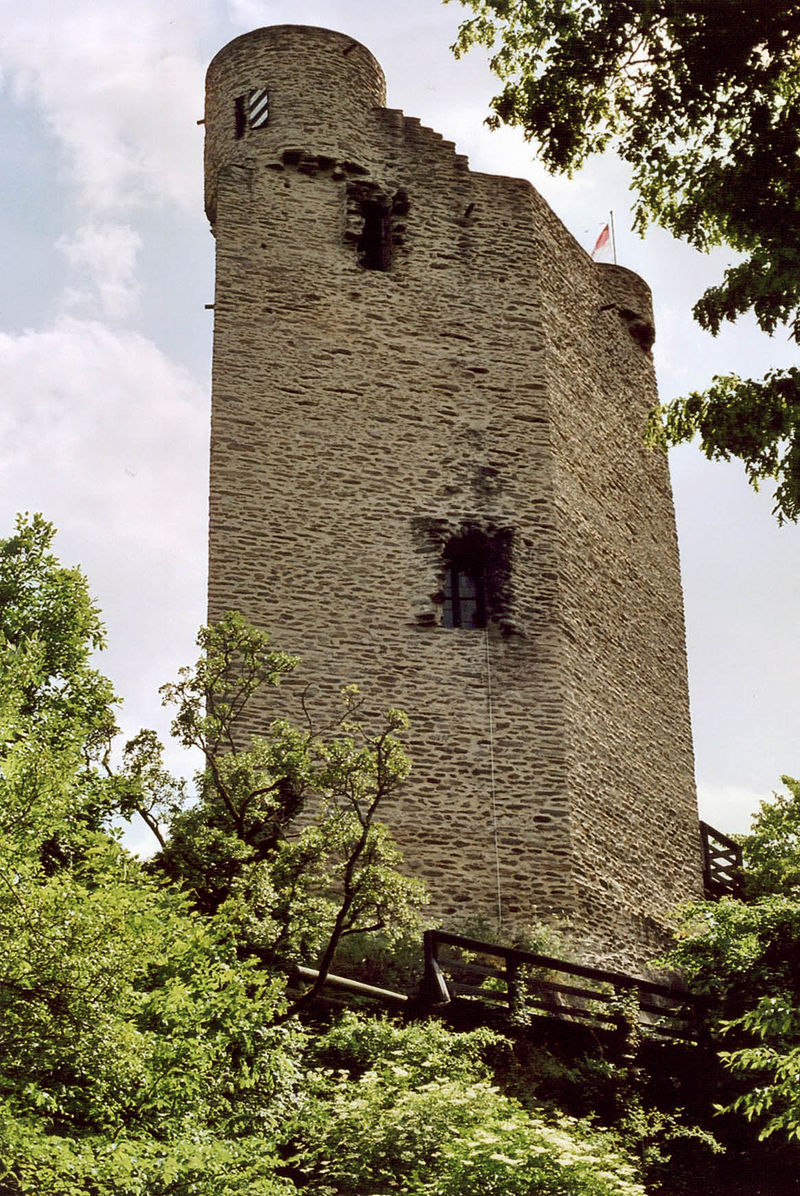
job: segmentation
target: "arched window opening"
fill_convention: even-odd
[[[441,623],[443,627],[480,629],[486,627],[488,615],[487,602],[488,546],[487,538],[479,533],[473,533],[449,543],[444,552],[445,577]]]

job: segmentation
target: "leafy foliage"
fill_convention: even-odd
[[[761,380],[743,379],[736,375],[716,376],[708,389],[665,404],[651,415],[647,436],[651,444],[664,447],[690,441],[697,434],[700,448],[710,460],[739,459],[743,462],[748,480],[755,489],[766,479],[776,481],[775,510],[780,521],[796,521],[800,515],[800,371],[792,368],[784,371],[771,371]]]
[[[732,899],[694,905],[687,910],[684,931],[671,953],[670,963],[684,969],[693,988],[709,997],[714,1030],[721,1047],[723,1061],[738,1084],[728,1088],[728,1108],[760,1123],[762,1138],[780,1132],[790,1138],[800,1138],[800,1018],[797,1013],[800,994],[796,961],[800,955],[800,902],[796,897],[769,895],[750,904]]]
[[[480,1054],[499,1040],[489,1030],[457,1035],[434,1024],[399,1029],[387,1023],[365,1023],[351,1015],[315,1045],[316,1056],[339,1063],[336,1070],[322,1069],[310,1075],[310,1099],[296,1132],[293,1166],[304,1188],[312,1192],[334,1192],[346,1196],[382,1191],[400,1191],[421,1196],[500,1196],[527,1196],[531,1191],[556,1196],[643,1196],[644,1190],[636,1180],[635,1168],[611,1137],[564,1116],[557,1126],[539,1113],[530,1112],[494,1087]]]
[[[275,1175],[276,1160],[262,1138],[247,1138],[235,1141],[193,1141],[166,1142],[152,1137],[110,1139],[104,1136],[61,1137],[43,1133],[32,1123],[13,1118],[0,1107],[0,1142],[4,1146],[0,1165],[0,1190],[13,1196],[174,1196],[263,1196],[287,1196],[296,1190],[291,1183]]]
[[[103,644],[103,628],[81,572],[61,567],[49,549],[55,529],[39,515],[30,520],[18,518],[16,534],[0,543],[0,867],[20,857],[35,859],[49,872],[87,848],[112,801],[102,765],[116,727],[112,709],[114,696],[110,683],[91,667],[90,653]]]
[[[195,805],[164,767],[161,747],[152,732],[142,732],[125,747],[119,770],[112,767],[113,691],[89,660],[103,630],[81,574],[60,565],[50,551],[53,529],[37,517],[0,544],[0,1186],[3,1196],[278,1196],[297,1191],[368,1195],[387,1189],[413,1193],[552,1193],[561,1196],[643,1196],[636,1169],[616,1140],[576,1119],[553,1119],[497,1090],[486,1058],[509,1048],[490,1030],[461,1035],[434,1023],[404,1026],[348,1015],[322,1032],[295,1016],[309,1007],[321,983],[290,999],[284,961],[316,958],[322,977],[343,942],[365,954],[370,934],[380,929],[381,948],[414,925],[422,892],[400,872],[398,852],[376,819],[381,803],[408,774],[401,715],[391,711],[376,733],[362,725],[358,692],[346,691],[340,724],[322,734],[275,718],[260,736],[244,737],[254,697],[295,670],[295,660],[270,648],[268,638],[233,615],[200,633],[201,660],[164,691],[176,707],[175,732],[207,758]],[[115,821],[139,813],[156,836],[160,852],[144,865],[119,843]]]
[[[725,1063],[734,1081],[726,1104],[729,1111],[739,1112],[760,1125],[762,1138],[777,1134],[790,1139],[800,1140],[800,977],[797,966],[800,951],[800,783],[785,777],[788,793],[777,795],[754,816],[750,833],[741,838],[745,863],[745,900],[724,899],[718,903],[700,902],[685,911],[683,929],[669,957],[670,965],[681,969],[695,990],[707,996]]]
[[[245,748],[236,739],[262,684],[277,685],[296,665],[294,658],[271,650],[268,637],[231,612],[215,627],[202,629],[198,641],[203,653],[194,669],[184,669],[177,684],[163,687],[164,700],[178,707],[172,729],[181,742],[201,749],[207,764],[197,804],[171,815],[169,839],[154,865],[190,892],[199,911],[223,916],[235,931],[240,948],[267,963],[315,960],[321,977],[289,1008],[288,1016],[308,1004],[318,994],[340,944],[346,937],[378,932],[391,935],[418,924],[416,911],[426,899],[422,885],[399,872],[400,856],[386,829],[375,821],[381,805],[407,776],[410,765],[399,738],[408,723],[401,711],[389,711],[382,729],[372,734],[360,722],[360,699],[355,686],[344,691],[342,720],[333,731],[322,735],[279,718]]]
[[[460,27],[457,54],[478,43],[492,49],[492,67],[503,82],[490,122],[520,125],[551,170],[572,171],[591,154],[612,147],[631,167],[636,194],[635,223],[640,232],[654,221],[702,251],[726,243],[742,257],[696,304],[694,313],[701,326],[716,334],[722,324],[750,311],[767,334],[789,321],[795,339],[800,329],[800,138],[800,4],[752,0],[480,0],[462,0],[475,14]],[[703,451],[711,458],[741,457],[751,481],[777,479],[776,509],[779,519],[796,520],[800,514],[800,409],[797,370],[773,371],[759,383],[732,376],[716,378],[708,392],[669,403],[653,436],[672,445],[700,434]]]
[[[740,838],[743,851],[745,891],[748,898],[753,899],[770,895],[786,895],[800,898],[800,782],[788,776],[782,776],[785,792],[771,794],[773,799],[761,803],[759,811],[753,816],[750,833]]]
[[[292,1034],[274,1024],[284,1009],[283,984],[238,954],[229,926],[198,916],[183,893],[157,884],[116,840],[109,823],[126,788],[109,770],[109,743],[114,727],[111,685],[90,666],[90,654],[102,641],[102,627],[80,572],[62,568],[50,551],[53,528],[38,517],[19,521],[16,535],[0,543],[0,704],[3,734],[0,761],[0,1180],[3,1192],[116,1193],[186,1191],[192,1174],[225,1172],[228,1191],[246,1191],[231,1176],[266,1174],[266,1164],[238,1145],[240,1133],[258,1133],[263,1157],[269,1157],[269,1136],[293,1100]]]

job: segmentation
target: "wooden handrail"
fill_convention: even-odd
[[[328,972],[324,982],[326,987],[342,990],[354,995],[367,997],[385,1003],[402,1005],[408,1003],[409,999],[408,995],[372,985]],[[312,968],[293,964],[288,968],[290,981],[294,980],[315,981],[319,976],[319,970]]]
[[[682,981],[676,980],[668,984],[660,983],[614,971],[578,964],[537,953],[490,943],[438,930],[428,930],[424,935],[426,959],[430,950],[436,958],[434,944],[452,945],[484,955],[492,955],[521,964],[546,970],[563,972],[584,978],[609,983],[619,988],[636,989],[642,992],[674,998],[680,995],[691,996]]]
[[[742,889],[742,849],[740,844],[730,837],[701,821],[699,825],[703,857],[703,876],[706,895],[715,898],[726,896],[738,896]]]
[[[681,980],[663,983],[615,971],[571,962],[538,953],[432,929],[424,934],[426,982],[421,993],[421,998],[435,1004],[444,1001],[442,993],[495,1003],[506,1002],[513,1014],[527,1007],[539,1009],[551,1017],[592,1021],[598,1024],[621,1024],[625,1017],[612,1003],[626,991],[635,995],[639,1023],[669,1037],[684,1037],[689,1029],[700,1025],[701,1002],[691,994]],[[486,978],[505,980],[506,992],[482,989],[480,985],[468,983],[473,967],[472,962],[440,958],[440,947],[447,947],[504,961],[504,970],[474,964],[474,972],[481,981]],[[519,973],[525,968],[554,973],[553,978],[532,977],[528,983]],[[460,970],[464,976],[449,982],[442,969]],[[563,981],[592,981],[592,987]],[[433,991],[430,979],[435,976],[437,989]],[[597,983],[609,990],[597,989]]]

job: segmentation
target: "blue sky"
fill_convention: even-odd
[[[449,52],[462,10],[433,0],[312,2],[304,0],[69,0],[31,0],[23,6],[1,0],[0,95],[4,135],[0,149],[3,270],[0,274],[0,362],[5,386],[0,418],[0,500],[3,529],[11,530],[16,510],[41,510],[58,525],[61,558],[83,566],[106,616],[111,646],[101,662],[124,697],[122,729],[169,725],[158,705],[157,688],[194,656],[193,636],[204,615],[208,423],[213,245],[202,210],[202,89],[206,63],[227,40],[258,25],[289,22],[324,25],[351,34],[372,49],[387,73],[389,104],[421,118],[468,154],[474,169],[531,178],[581,243],[590,250],[611,208],[615,212],[620,262],[642,274],[653,287],[657,329],[655,357],[663,399],[703,386],[718,371],[756,374],[796,356],[784,331],[768,341],[746,319],[713,340],[691,323],[690,306],[726,263],[723,251],[705,259],[656,230],[643,242],[630,232],[625,169],[612,159],[597,159],[573,181],[546,177],[519,134],[483,127],[493,83],[480,54],[457,63]],[[798,610],[800,531],[774,525],[769,493],[752,494],[738,465],[709,464],[691,447],[671,454],[684,581],[700,813],[721,830],[745,829],[749,811],[779,783],[780,773],[800,773],[797,733],[800,713]]]

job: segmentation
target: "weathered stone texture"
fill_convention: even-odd
[[[372,711],[393,704],[411,713],[414,775],[388,816],[411,870],[427,879],[445,924],[497,910],[498,886],[505,924],[563,911],[577,919],[588,955],[642,965],[668,906],[699,891],[700,866],[677,547],[666,460],[643,446],[643,421],[656,396],[649,346],[652,322],[647,286],[628,270],[594,265],[527,182],[473,173],[451,144],[398,111],[385,109],[381,68],[362,46],[326,30],[282,26],[239,37],[216,56],[208,73],[206,197],[217,244],[211,466],[209,618],[234,607],[274,633],[277,644],[302,655],[316,710],[330,710],[343,683],[358,682]],[[442,553],[448,540],[471,528],[482,530],[504,555],[503,577],[487,631],[441,627]],[[235,138],[235,98],[266,85],[270,94],[269,124]],[[362,236],[368,210],[384,213],[391,268],[366,268]],[[299,685],[285,695],[297,711]]]

